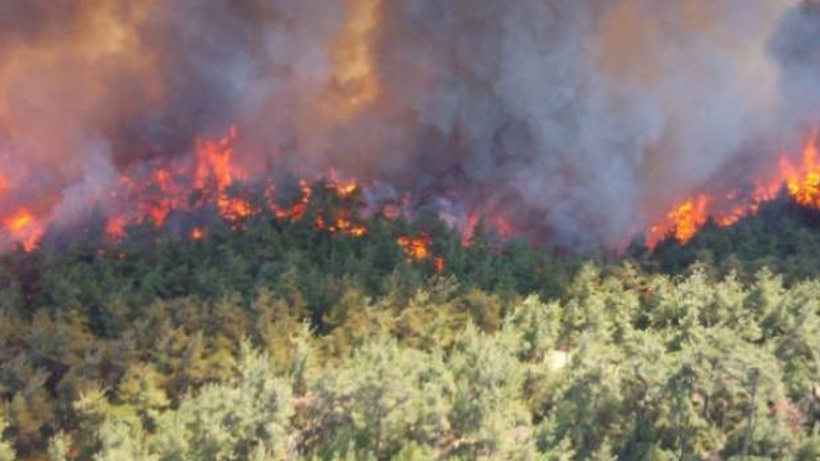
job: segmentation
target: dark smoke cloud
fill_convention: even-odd
[[[780,65],[782,93],[790,113],[788,119],[791,123],[796,119],[797,124],[818,123],[820,115],[820,47],[818,43],[820,35],[820,1],[808,1],[786,12],[771,42],[771,50]]]
[[[399,190],[413,190],[436,197],[435,206],[460,210],[491,205],[502,210],[530,236],[581,249],[622,245],[683,196],[723,181],[738,181],[738,169],[766,168],[779,152],[756,147],[780,144],[811,123],[820,109],[820,21],[816,3],[787,0],[693,0],[679,3],[663,0],[347,0],[95,0],[22,0],[0,4],[0,156],[9,160],[0,170],[12,179],[12,189],[54,198],[43,206],[58,219],[65,219],[116,182],[117,170],[150,158],[189,155],[196,136],[220,135],[231,125],[239,125],[245,164],[255,172],[271,166],[299,172],[332,167],[358,177],[389,182]]]

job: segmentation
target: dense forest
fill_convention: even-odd
[[[0,460],[24,459],[63,460],[497,460],[820,460],[820,213],[798,207],[785,198],[766,204],[759,213],[727,229],[710,223],[685,246],[670,236],[651,251],[637,241],[623,254],[603,252],[578,258],[518,241],[504,241],[480,225],[466,246],[461,235],[431,215],[390,220],[375,216],[366,220],[366,236],[327,232],[315,223],[337,206],[318,183],[314,201],[301,220],[284,220],[263,212],[241,222],[213,222],[201,236],[161,229],[148,222],[130,227],[123,241],[107,242],[94,224],[50,236],[40,250],[11,252],[0,258],[0,431]],[[423,254],[414,253],[409,242],[423,237]]]

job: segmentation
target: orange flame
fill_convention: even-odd
[[[802,167],[798,169],[792,166],[788,159],[784,157],[781,161],[781,172],[785,178],[788,191],[791,196],[798,204],[809,207],[820,208],[820,165],[818,161],[817,130],[815,130],[806,145],[803,151],[802,162]]]
[[[220,139],[208,141],[197,141],[197,152],[195,177],[195,188],[200,189],[207,189],[211,180],[217,191],[222,192],[227,188],[237,179],[242,179],[243,175],[237,170],[233,163],[234,150],[233,146],[238,136],[238,131],[236,127],[231,127],[227,135]]]
[[[505,215],[499,211],[497,204],[491,203],[486,210],[474,210],[467,215],[466,223],[460,228],[461,240],[462,246],[466,248],[471,247],[474,243],[476,231],[480,222],[485,226],[485,230],[489,230],[493,232],[498,236],[505,240],[511,239],[515,233],[513,226]]]
[[[43,229],[40,224],[36,221],[35,216],[27,208],[22,208],[16,212],[10,217],[5,220],[5,226],[14,241],[19,242],[26,251],[31,251],[36,248],[40,238],[43,233]]]
[[[303,217],[312,198],[313,192],[307,179],[301,179],[299,183],[301,194],[300,199],[293,205],[289,208],[281,208],[273,204],[274,213],[279,220],[300,221]]]
[[[749,196],[741,199],[738,191],[731,191],[722,197],[700,194],[694,198],[687,198],[673,208],[663,221],[650,227],[647,244],[652,248],[671,231],[680,244],[688,242],[705,223],[710,215],[718,226],[725,227],[733,225],[745,217],[756,214],[764,203],[774,200],[784,184],[789,195],[795,203],[805,207],[820,209],[820,159],[818,153],[818,129],[813,129],[802,152],[802,163],[796,167],[786,155],[781,155],[777,175],[769,181],[758,182]]]
[[[432,258],[432,262],[433,268],[437,274],[442,274],[446,268],[446,261],[442,256],[438,255],[434,256],[431,247],[434,239],[429,235],[423,234],[416,237],[411,237],[406,235],[402,235],[397,238],[397,243],[404,251],[409,262],[419,262],[428,260]]]
[[[122,240],[125,236],[125,228],[128,224],[128,220],[126,216],[115,216],[108,219],[105,230],[106,234],[110,239],[115,240]]]
[[[403,235],[397,238],[397,242],[399,245],[405,252],[409,260],[414,261],[420,261],[428,259],[431,255],[430,246],[432,243],[432,238],[426,234],[415,238]]]
[[[701,195],[694,201],[690,199],[687,200],[669,214],[669,218],[675,223],[675,235],[678,240],[682,242],[686,242],[692,238],[700,227],[705,223],[708,217],[707,210],[710,200],[709,196]]]
[[[196,149],[192,161],[158,160],[145,172],[146,163],[122,173],[118,185],[107,193],[102,204],[109,212],[104,227],[106,237],[117,242],[125,237],[128,225],[149,223],[158,228],[164,226],[170,215],[176,211],[183,213],[213,206],[233,230],[243,230],[245,220],[261,213],[262,209],[246,198],[238,196],[235,190],[237,183],[248,178],[236,163],[236,143],[239,133],[233,126],[224,137],[216,139],[198,139],[195,144]],[[339,200],[332,200],[330,207],[314,218],[317,229],[335,235],[357,238],[367,235],[368,229],[357,215],[361,185],[353,180],[339,180],[332,170],[325,188]],[[1,222],[6,231],[5,243],[21,242],[27,249],[35,248],[45,228],[37,207],[22,209],[14,212]],[[311,180],[304,178],[299,181],[301,195],[293,204],[286,207],[275,204],[275,186],[268,181],[265,191],[267,204],[277,219],[295,222],[303,220],[314,196]],[[189,238],[198,240],[204,237],[207,229],[197,228],[189,232]],[[0,193],[10,187],[5,176],[0,175]]]
[[[350,235],[355,238],[359,238],[364,237],[367,233],[367,228],[362,225],[357,225],[350,229]]]
[[[345,201],[340,207],[330,210],[330,217],[320,213],[314,218],[314,224],[317,229],[333,234],[343,235],[355,238],[364,237],[367,233],[367,229],[363,224],[355,222],[351,215],[351,210],[354,204],[350,201],[356,196],[361,187],[355,181],[341,182],[335,179],[336,173],[331,170],[330,181],[327,185],[327,189],[334,193],[336,197]],[[312,192],[304,179],[302,200],[297,205],[296,213],[290,212],[281,213],[282,218],[295,217],[300,219],[310,199]]]

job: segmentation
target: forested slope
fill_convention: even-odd
[[[54,251],[14,252],[0,259],[2,286],[0,325],[0,394],[3,398],[1,459],[185,460],[190,459],[523,459],[570,460],[818,459],[820,455],[820,281],[815,281],[813,214],[784,205],[772,207],[730,229],[707,228],[686,247],[668,239],[652,252],[634,245],[629,255],[571,258],[516,242],[503,243],[481,230],[466,247],[457,233],[434,219],[367,221],[368,235],[361,239],[319,232],[310,218],[291,224],[260,215],[238,230],[216,226],[201,240],[172,235],[147,226],[133,228],[123,243],[100,243],[92,226]],[[429,236],[429,258],[413,259],[398,242],[402,236]]]

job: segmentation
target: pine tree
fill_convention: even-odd
[[[265,454],[278,458],[286,457],[289,449],[290,419],[293,412],[290,387],[282,380],[273,376],[271,369],[272,363],[268,356],[253,349],[247,342],[243,342],[237,364],[236,376],[226,384],[207,385],[196,394],[183,399],[177,410],[168,410],[158,415],[155,421],[156,430],[148,442],[150,452],[162,458],[241,460],[262,449]]]
[[[5,440],[4,435],[8,426],[6,420],[0,414],[0,461],[14,461],[16,458],[15,451],[12,445],[9,441]]]
[[[405,446],[414,442],[420,446],[435,447],[440,443],[449,426],[447,415],[450,407],[447,397],[453,393],[452,377],[439,356],[401,347],[393,340],[377,340],[367,344],[354,353],[348,364],[337,370],[328,370],[318,384],[317,395],[332,413],[335,423],[327,445],[330,450],[326,455],[345,453],[351,445],[358,452],[372,453],[377,459],[387,459],[403,450]]]
[[[530,430],[530,423],[522,397],[524,369],[515,357],[516,346],[505,341],[502,335],[485,335],[478,332],[475,327],[469,326],[458,340],[449,360],[449,366],[456,379],[456,387],[450,419],[456,439],[453,443],[453,451],[474,456],[485,456],[502,458],[511,454],[520,440],[520,435]]]
[[[68,461],[71,459],[72,443],[71,437],[65,433],[61,432],[54,435],[49,442],[48,451],[48,457],[49,461]]]

